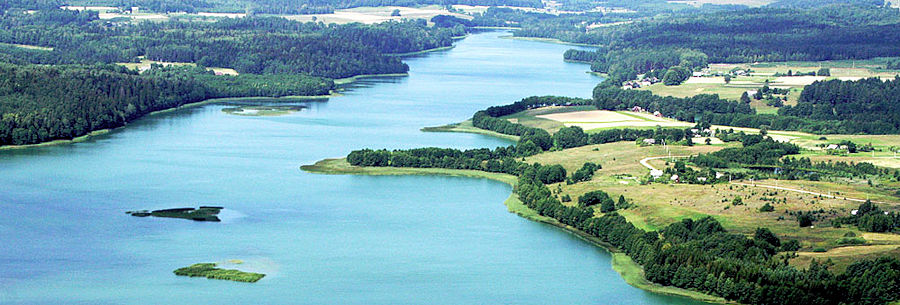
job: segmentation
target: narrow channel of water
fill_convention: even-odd
[[[350,85],[342,96],[323,102],[303,102],[304,109],[284,116],[238,116],[221,111],[229,105],[209,105],[152,116],[83,143],[0,152],[0,304],[573,304],[695,304],[689,300],[656,295],[628,286],[611,268],[608,253],[555,228],[529,221],[507,212],[502,203],[511,191],[506,184],[480,179],[421,176],[378,177],[317,175],[302,172],[297,167],[328,157],[337,157],[359,148],[407,148],[429,146],[465,148],[493,147],[510,143],[481,135],[419,132],[419,128],[461,121],[487,106],[509,103],[530,95],[588,96],[599,78],[586,73],[587,65],[562,62],[562,54],[569,46],[497,38],[502,32],[477,33],[459,42],[454,49],[406,59],[411,68],[409,77],[367,79]],[[200,262],[222,262],[233,259],[244,260],[239,268],[268,274],[261,282],[251,284],[173,276],[173,269]],[[175,219],[135,218],[124,211],[205,205],[225,205],[227,214],[223,223],[201,223]]]

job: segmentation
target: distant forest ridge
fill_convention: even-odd
[[[139,56],[158,61],[195,63],[202,66],[233,68],[240,73],[267,74],[306,74],[319,77],[338,78],[369,74],[404,73],[409,69],[399,58],[390,55],[450,46],[455,36],[464,34],[464,29],[427,27],[424,20],[382,23],[373,25],[354,24],[331,25],[309,22],[305,23],[274,17],[225,18],[215,22],[199,22],[175,18],[167,21],[114,24],[98,19],[96,11],[70,11],[58,9],[49,9],[28,13],[9,11],[0,18],[0,42],[48,47],[53,51],[35,50],[0,46],[0,61],[22,64],[105,64],[138,61]]]
[[[218,12],[241,13],[249,12],[269,14],[307,14],[330,13],[337,9],[360,7],[437,5],[509,6],[539,8],[544,6],[540,0],[298,0],[133,0],[74,0],[70,1],[60,0],[10,0],[5,6],[32,9],[37,9],[69,5],[88,6],[139,7],[145,10],[162,13],[173,12]],[[4,8],[4,4],[0,4],[0,9]]]
[[[690,71],[705,67],[707,63],[736,63],[862,59],[900,56],[900,10],[879,5],[872,1],[825,1],[818,6],[799,0],[791,3],[798,5],[781,7],[786,1],[778,2],[769,7],[751,8],[704,6],[688,11],[670,12],[663,15],[648,15],[639,11],[630,17],[627,13],[616,12],[555,15],[502,8],[490,8],[467,23],[476,26],[517,26],[514,36],[558,39],[565,42],[595,45],[599,47],[595,51],[571,50],[564,54],[564,59],[589,63],[593,72],[608,73],[608,83],[619,87],[623,81],[635,79],[637,75],[656,71],[653,75],[663,76],[670,67]]]
[[[865,58],[900,55],[900,10],[888,8],[866,8],[855,6],[838,5],[812,9],[786,9],[760,8],[672,18],[663,18],[612,27],[602,27],[592,31],[579,42],[607,45],[614,49],[641,48],[681,48],[697,50],[707,54],[711,62],[731,62],[828,60],[858,58]]]

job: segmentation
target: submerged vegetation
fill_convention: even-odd
[[[223,208],[221,207],[201,206],[198,208],[177,208],[147,211],[149,210],[130,211],[126,212],[127,214],[138,217],[149,217],[147,216],[170,218],[176,218],[187,219],[197,221],[204,221],[219,222],[218,214]]]
[[[174,270],[174,274],[179,276],[200,277],[205,277],[211,279],[228,280],[242,282],[254,283],[265,277],[265,274],[247,272],[231,269],[224,269],[216,268],[217,264],[213,263],[200,263]]]
[[[222,111],[229,114],[243,116],[277,116],[284,115],[300,111],[306,108],[305,106],[239,106],[235,107],[222,108]]]

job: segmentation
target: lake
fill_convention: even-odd
[[[512,190],[508,185],[485,179],[431,176],[400,176],[386,177],[321,175],[302,172],[298,166],[363,148],[409,148],[431,146],[462,148],[497,147],[512,143],[482,135],[420,132],[420,128],[462,121],[486,106],[510,103],[531,95],[560,95],[589,97],[593,86],[602,79],[587,73],[588,65],[563,62],[562,55],[569,46],[499,38],[505,32],[487,32],[471,35],[449,50],[408,58],[410,76],[363,79],[345,87],[342,96],[323,101],[276,101],[303,109],[281,116],[240,116],[221,111],[234,105],[212,104],[153,115],[82,143],[0,151],[0,304],[574,304],[699,304],[686,299],[652,294],[627,285],[611,267],[609,253],[556,228],[524,219],[508,212],[502,203]],[[173,269],[201,262],[225,262],[235,259],[245,262],[235,267],[268,275],[254,284],[174,276]],[[201,205],[224,205],[221,223],[194,222],[178,219],[126,216],[128,210],[194,207]]]

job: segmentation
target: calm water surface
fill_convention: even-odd
[[[210,105],[151,116],[84,143],[0,152],[0,304],[588,304],[693,304],[688,300],[651,294],[627,285],[611,268],[608,253],[557,229],[509,214],[501,203],[511,193],[508,185],[484,179],[418,176],[380,177],[319,175],[302,172],[297,167],[325,158],[342,156],[357,148],[407,148],[429,146],[464,148],[493,147],[510,143],[480,135],[420,132],[418,128],[461,121],[487,106],[511,103],[526,96],[551,94],[587,97],[600,79],[585,73],[588,66],[563,62],[562,55],[568,46],[500,39],[501,31],[471,35],[451,50],[408,59],[411,70],[408,77],[370,79],[353,84],[339,97],[323,102],[306,102],[307,109],[286,116],[252,117],[229,115],[220,110],[228,105]],[[252,284],[173,276],[173,269],[199,262],[225,262],[233,258],[245,261],[237,268],[268,274],[262,281]],[[128,210],[196,206],[203,204],[226,206],[223,223],[201,223],[175,219],[137,218],[124,214]]]

